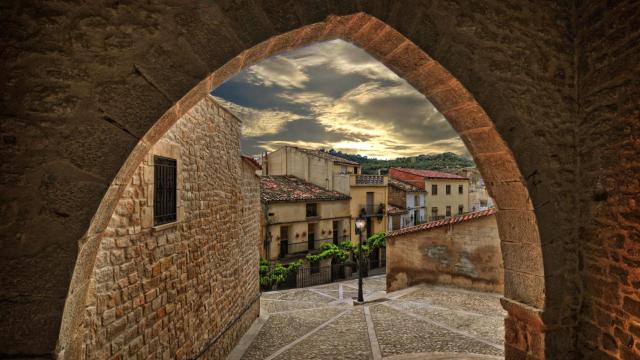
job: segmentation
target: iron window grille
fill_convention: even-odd
[[[154,226],[175,222],[177,213],[177,193],[176,189],[177,181],[177,160],[159,156],[154,156]]]

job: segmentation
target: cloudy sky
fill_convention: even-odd
[[[335,40],[316,44],[272,57],[244,70],[213,91],[213,95],[225,106],[243,120],[242,151],[247,154],[256,154],[266,150],[271,151],[283,145],[292,145],[311,148],[331,148],[345,152],[381,158],[391,158],[449,151],[469,157],[461,140],[442,115],[425,98],[402,79],[361,49],[341,40]]]

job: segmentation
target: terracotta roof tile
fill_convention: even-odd
[[[466,180],[467,178],[454,174],[443,172],[431,170],[416,169],[406,168],[399,168],[395,167],[391,169],[393,169],[407,173],[419,176],[426,178],[445,179],[457,179]]]
[[[459,223],[475,219],[486,216],[493,215],[498,211],[494,208],[491,209],[468,213],[452,217],[446,219],[433,221],[414,226],[401,229],[389,232],[386,236],[389,237],[395,237],[411,233],[430,230],[436,228],[451,224]]]
[[[293,176],[261,176],[261,200],[266,203],[277,202],[291,202],[314,201],[349,200],[350,196],[334,191],[323,188]]]
[[[388,182],[389,186],[392,186],[406,192],[426,192],[425,190],[417,187],[411,184],[405,182],[399,179],[389,177]]]

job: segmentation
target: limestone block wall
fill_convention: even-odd
[[[475,219],[426,230],[407,233],[395,236],[391,232],[387,238],[386,257],[387,265],[387,291],[394,291],[422,283],[453,285],[472,289],[502,293],[504,274],[498,231],[495,214]]]
[[[87,359],[160,358],[192,358],[200,354],[207,358],[220,358],[225,356],[259,313],[259,288],[257,271],[260,215],[259,180],[241,158],[239,149],[240,121],[221,107],[210,97],[205,97],[176,123],[152,149],[133,174],[102,238],[86,304],[82,356]],[[178,159],[179,213],[178,222],[154,227],[152,215],[153,191],[153,154],[169,155]]]

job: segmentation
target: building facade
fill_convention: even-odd
[[[337,243],[350,240],[350,196],[326,189],[293,176],[279,175],[261,177],[261,201],[264,214],[263,249],[264,257],[271,261],[287,262],[303,257],[310,252],[318,251],[323,243]]]
[[[469,179],[459,175],[436,171],[404,168],[389,168],[389,176],[397,179],[421,189],[427,191],[426,201],[427,205],[426,211],[428,220],[432,221],[466,213],[470,211],[469,204]]]
[[[426,212],[426,191],[410,184],[394,178],[388,178],[388,224],[387,231],[397,230],[406,227],[418,225],[428,220]]]
[[[470,211],[476,211],[485,210],[494,207],[494,200],[490,197],[487,189],[479,171],[477,167],[467,167],[469,168],[453,169],[448,172],[470,179],[469,180],[469,203]]]
[[[350,216],[352,221],[362,214],[367,217],[366,236],[382,231],[386,231],[387,217],[387,176],[361,174],[361,166],[356,162],[341,158],[322,151],[286,146],[273,152],[263,155],[262,170],[263,175],[284,175],[293,176],[330,191],[334,191],[350,196]],[[358,238],[353,225],[349,232],[350,239],[355,242]]]
[[[205,358],[224,358],[259,314],[259,286],[257,273],[260,211],[259,178],[254,175],[255,168],[240,157],[240,121],[208,95],[182,117],[148,152],[133,174],[119,200],[106,229],[102,234],[83,313],[83,332],[78,339],[82,346],[83,359],[130,359],[134,353],[139,358],[193,358],[200,354]],[[213,337],[219,340],[214,344],[209,343]]]

